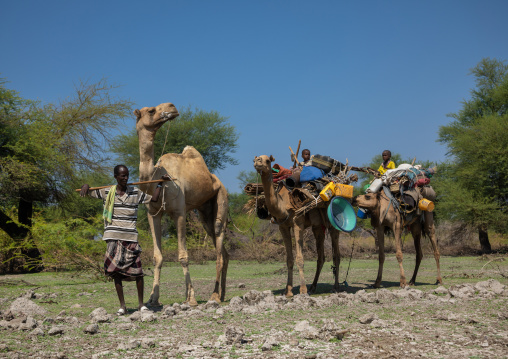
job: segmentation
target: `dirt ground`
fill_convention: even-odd
[[[0,357],[11,358],[403,358],[507,358],[508,353],[508,281],[503,270],[479,273],[469,270],[470,278],[463,278],[461,270],[455,272],[455,279],[445,270],[445,286],[433,285],[422,268],[423,285],[402,289],[390,282],[384,282],[386,288],[370,289],[351,276],[349,286],[339,293],[330,293],[330,274],[324,273],[318,295],[297,295],[289,299],[281,295],[281,290],[265,290],[266,286],[279,287],[286,278],[279,271],[267,280],[265,275],[280,265],[266,265],[257,282],[253,279],[241,283],[242,275],[232,277],[227,302],[220,304],[203,300],[196,309],[182,303],[173,303],[144,312],[131,310],[124,316],[115,316],[113,308],[101,301],[111,284],[81,286],[73,292],[62,285],[28,288],[26,284],[8,289],[0,287],[0,337]],[[29,281],[28,277],[3,277],[4,281]],[[387,271],[387,276],[395,282],[397,271]],[[352,272],[362,276],[361,265]],[[369,267],[370,277],[375,275]]]

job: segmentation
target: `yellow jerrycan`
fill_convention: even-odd
[[[323,201],[328,201],[332,198],[334,197],[335,191],[335,185],[333,182],[329,182],[323,189],[320,193],[320,196]]]

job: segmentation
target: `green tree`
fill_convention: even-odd
[[[112,93],[117,87],[109,85],[104,79],[96,83],[80,82],[75,88],[75,94],[57,105],[53,104],[42,105],[37,102],[22,99],[17,93],[5,87],[5,81],[0,82],[0,226],[14,241],[29,243],[29,237],[35,203],[51,205],[69,202],[68,198],[81,175],[88,173],[105,173],[108,157],[105,149],[120,119],[130,114],[132,104],[128,101],[113,97]],[[39,249],[28,245],[21,245],[27,258],[36,262],[40,257]],[[16,207],[18,219],[14,221],[7,210],[12,206]]]
[[[175,120],[171,122],[157,132],[154,141],[154,150],[155,156],[160,156],[166,153],[181,153],[188,144],[194,147],[201,153],[211,173],[225,168],[228,164],[237,165],[238,161],[230,155],[236,152],[238,137],[235,127],[229,123],[227,117],[222,116],[216,111],[206,111],[199,109],[192,110],[188,107],[179,110],[180,116]],[[134,176],[138,176],[139,158],[139,145],[137,133],[134,124],[128,134],[117,136],[111,148],[112,152],[117,154],[119,161],[125,164],[131,171]]]
[[[440,127],[438,141],[448,146],[449,161],[441,167],[437,190],[440,195],[440,216],[464,221],[478,228],[482,251],[486,253],[492,251],[487,230],[491,228],[505,233],[508,228],[508,86],[508,67],[505,62],[494,59],[484,58],[470,72],[475,78],[476,87],[471,91],[471,98],[464,101],[461,111],[447,115],[454,119],[450,124]]]

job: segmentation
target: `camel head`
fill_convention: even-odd
[[[357,196],[353,198],[352,205],[355,206],[373,211],[374,211],[379,204],[380,194],[378,193],[368,193],[366,194]]]
[[[143,129],[155,133],[166,122],[174,119],[179,116],[179,114],[175,106],[171,103],[164,103],[154,107],[145,107],[140,110],[137,109],[133,112],[136,116],[136,126],[138,133]]]
[[[271,174],[271,163],[275,160],[273,156],[271,154],[269,157],[265,155],[260,155],[262,156],[256,156],[254,159],[254,167],[258,173],[263,174]]]

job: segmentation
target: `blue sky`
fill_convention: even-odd
[[[118,94],[135,102],[137,108],[171,102],[181,108],[188,106],[217,111],[228,118],[240,134],[238,151],[234,156],[240,163],[217,173],[230,192],[240,191],[236,177],[241,170],[252,170],[254,155],[272,154],[280,165],[290,167],[290,145],[295,151],[300,138],[303,148],[358,166],[369,163],[373,156],[387,148],[405,158],[438,161],[445,160],[446,148],[436,142],[439,127],[450,122],[446,114],[458,111],[474,86],[469,70],[485,57],[508,60],[508,0],[469,1],[142,1],[3,1],[0,16],[0,76],[10,81],[9,88],[19,91],[22,97],[54,103],[72,94],[73,85],[81,80],[96,80],[107,77],[111,83],[123,85]],[[125,122],[125,132],[134,126],[134,118]]]

